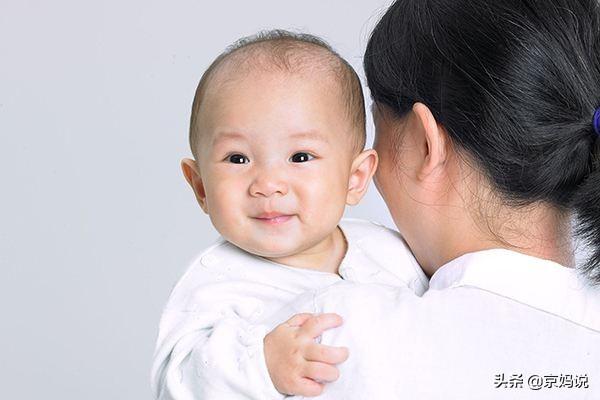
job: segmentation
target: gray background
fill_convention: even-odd
[[[84,1],[0,0],[0,308],[3,317],[0,355],[1,399],[150,399],[149,372],[159,316],[171,288],[194,256],[218,236],[201,212],[179,171],[179,159],[190,154],[187,145],[187,126],[193,93],[200,75],[214,57],[237,38],[263,29],[279,27],[306,31],[324,37],[362,73],[361,58],[368,34],[388,2],[358,0],[250,1]],[[364,202],[346,214],[391,224],[391,219],[373,187]],[[369,144],[372,136],[369,122]]]

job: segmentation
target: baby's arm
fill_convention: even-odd
[[[264,344],[280,343],[275,338],[288,337],[282,334],[298,331],[293,339],[300,341],[289,344],[295,349],[293,354],[306,356],[311,364],[331,360],[319,358],[319,354],[305,354],[304,351],[313,351],[319,345],[309,343],[332,324],[320,317],[318,324],[310,323],[300,328],[302,320],[288,321],[287,325],[276,327],[266,340],[267,333],[280,322],[305,309],[282,312],[274,319],[265,322],[265,317],[297,295],[271,284],[269,279],[263,282],[258,278],[267,272],[274,273],[278,271],[253,270],[252,265],[246,264],[241,273],[236,269],[227,265],[216,265],[212,268],[195,262],[176,286],[162,315],[152,371],[152,385],[156,399],[280,399],[285,396],[278,392],[271,379],[266,366]],[[310,369],[297,372],[325,381],[330,378]],[[306,393],[285,383],[277,387],[284,392],[298,394]],[[285,359],[270,352],[271,360],[275,363]],[[290,361],[298,368],[304,365],[297,359]],[[290,381],[297,375],[290,375]],[[298,326],[290,326],[289,321]]]
[[[283,394],[309,396],[315,396],[321,393],[324,383],[333,381],[338,378],[337,364],[346,360],[348,353],[345,348],[335,348],[318,344],[314,340],[326,330],[341,325],[341,318],[334,314],[324,314],[317,316],[310,314],[298,314],[269,332],[266,325],[253,324],[232,313],[226,316],[221,313],[180,311],[166,310],[161,321],[161,330],[154,362],[152,382],[156,398],[161,400],[174,399],[281,399]]]
[[[346,360],[348,353],[345,348],[335,348],[318,344],[314,340],[326,330],[341,325],[341,318],[332,313],[315,316],[308,314],[296,315],[267,334],[267,327],[263,325],[254,325],[236,316],[224,317],[208,313],[197,313],[165,311],[163,318],[166,324],[174,323],[178,326],[159,342],[155,356],[153,372],[153,384],[156,399],[280,399],[284,397],[281,393],[293,395],[316,396],[322,391],[323,383],[333,381],[338,378],[337,364]]]
[[[276,323],[262,324],[267,305],[280,303],[293,295],[252,277],[260,276],[259,268],[243,259],[235,259],[236,255],[227,243],[222,242],[205,251],[192,264],[173,290],[161,318],[152,371],[152,385],[155,398],[163,400],[170,399],[233,399],[280,399],[284,397],[274,387],[270,379],[264,359],[263,343],[265,335]]]
[[[282,399],[282,395],[276,391],[269,377],[264,359],[263,343],[264,337],[268,330],[266,326],[254,325],[235,315],[224,316],[219,313],[181,312],[166,310],[163,316],[163,321],[154,360],[152,382],[156,399],[174,399]]]
[[[341,347],[332,347],[319,344],[314,341],[326,330],[342,325],[342,318],[335,314],[323,314],[319,315],[307,314],[297,314],[284,323],[278,326],[264,338],[264,349],[267,367],[273,383],[279,392],[292,395],[313,396],[319,396],[323,389],[324,383],[335,381],[340,375],[335,365],[345,361],[348,357],[348,349]]]

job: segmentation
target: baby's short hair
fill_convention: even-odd
[[[213,61],[202,76],[196,90],[192,108],[189,136],[190,146],[195,158],[198,159],[197,152],[199,137],[197,126],[199,111],[208,87],[215,74],[226,64],[232,63],[238,71],[243,68],[252,69],[261,68],[267,71],[272,70],[277,70],[293,73],[304,71],[311,68],[317,68],[331,74],[337,79],[347,114],[353,128],[354,141],[353,147],[356,152],[360,152],[364,148],[366,140],[364,98],[362,88],[359,77],[351,65],[336,52],[323,40],[313,35],[304,33],[295,33],[284,30],[270,30],[240,39],[230,46]]]

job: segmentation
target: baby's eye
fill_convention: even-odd
[[[246,164],[250,162],[250,160],[245,156],[241,154],[233,154],[228,157],[228,161],[231,163],[238,164]]]
[[[297,163],[301,163],[309,161],[313,159],[315,157],[308,153],[302,152],[298,152],[293,155],[290,159],[291,162]]]

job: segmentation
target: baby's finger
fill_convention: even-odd
[[[324,314],[316,315],[309,319],[304,322],[300,329],[301,333],[308,335],[312,338],[315,338],[321,335],[325,330],[337,327],[339,327],[343,322],[342,318],[336,314],[331,313],[329,314]]]
[[[315,381],[309,378],[302,378],[301,382],[299,383],[299,387],[297,391],[294,391],[293,395],[298,395],[306,397],[311,397],[318,396],[323,392],[324,384]]]
[[[309,362],[305,364],[303,376],[321,382],[333,382],[339,378],[339,373],[338,369],[334,366],[328,364],[316,362]]]
[[[310,345],[306,347],[304,358],[308,361],[313,361],[326,363],[331,364],[337,364],[346,361],[348,357],[349,353],[347,348],[343,347],[335,347],[323,345],[315,343],[311,343]]]
[[[297,314],[295,315],[285,322],[285,324],[289,326],[296,327],[303,325],[306,321],[313,317],[313,314],[305,313],[300,313],[302,314]]]

